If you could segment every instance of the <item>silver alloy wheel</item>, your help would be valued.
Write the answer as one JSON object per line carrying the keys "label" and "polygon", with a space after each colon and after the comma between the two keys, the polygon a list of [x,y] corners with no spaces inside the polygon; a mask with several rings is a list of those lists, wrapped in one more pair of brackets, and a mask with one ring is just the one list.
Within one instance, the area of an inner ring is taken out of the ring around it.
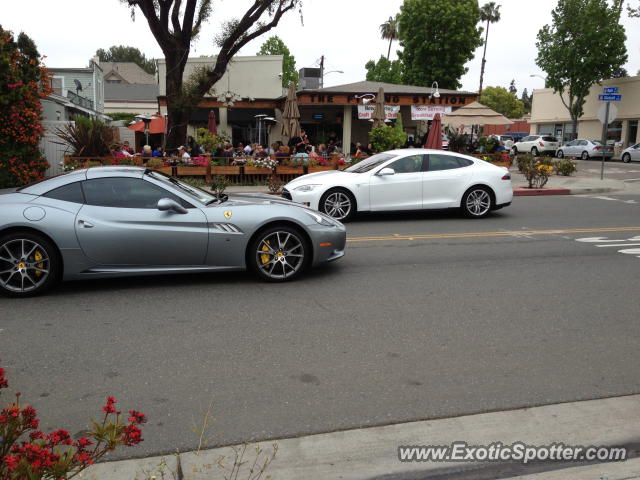
{"label": "silver alloy wheel", "polygon": [[556,155],[558,159],[559,157],[561,160],[564,156],[563,151],[561,150],[559,150]]}
{"label": "silver alloy wheel", "polygon": [[532,147],[531,152],[532,155],[534,156],[538,156],[539,152],[537,148],[536,147]]}
{"label": "silver alloy wheel", "polygon": [[36,242],[28,239],[12,239],[0,246],[0,286],[9,291],[14,292],[24,293],[32,291],[43,285],[49,276],[50,270],[50,260],[48,255],[46,249]]}
{"label": "silver alloy wheel", "polygon": [[581,155],[581,159],[584,160],[590,159],[589,158],[589,154],[587,153],[589,152],[583,151]]}
{"label": "silver alloy wheel", "polygon": [[625,153],[622,158],[622,161],[625,163],[629,163],[631,159],[630,155],[629,153]]}
{"label": "silver alloy wheel", "polygon": [[342,220],[349,216],[352,208],[352,203],[348,195],[343,192],[337,191],[328,195],[324,202],[324,210],[326,214],[338,220]]}
{"label": "silver alloy wheel", "polygon": [[269,278],[281,280],[290,277],[300,270],[304,264],[305,258],[305,251],[304,246],[300,238],[293,233],[288,231],[276,231],[268,234],[258,243],[258,247],[256,253],[256,261],[263,274]]}
{"label": "silver alloy wheel", "polygon": [[479,190],[474,190],[469,193],[466,199],[466,208],[469,213],[473,216],[481,216],[486,214],[489,210],[491,206],[491,198],[488,192],[482,189],[477,189]]}

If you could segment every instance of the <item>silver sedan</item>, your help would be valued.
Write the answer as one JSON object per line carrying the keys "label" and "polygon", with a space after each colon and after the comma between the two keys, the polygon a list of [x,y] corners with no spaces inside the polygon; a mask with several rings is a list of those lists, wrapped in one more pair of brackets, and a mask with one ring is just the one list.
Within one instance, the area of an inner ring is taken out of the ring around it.
{"label": "silver sedan", "polygon": [[166,175],[139,167],[93,167],[54,177],[0,196],[0,292],[12,296],[26,296],[41,293],[60,280],[68,280],[138,275],[239,270],[249,268],[266,281],[285,281],[297,277],[306,267],[338,259],[344,255],[347,231],[339,221],[300,205],[268,195],[215,196]]}
{"label": "silver sedan", "polygon": [[633,160],[634,161],[640,161],[640,143],[627,147],[622,153],[621,158],[623,162],[628,163]]}
{"label": "silver sedan", "polygon": [[590,158],[602,158],[604,150],[605,159],[609,159],[613,157],[614,151],[613,146],[608,145],[603,147],[601,142],[595,140],[581,139],[577,139],[573,141],[567,142],[558,148],[556,155],[558,158],[569,157],[581,158],[582,160],[586,160]]}

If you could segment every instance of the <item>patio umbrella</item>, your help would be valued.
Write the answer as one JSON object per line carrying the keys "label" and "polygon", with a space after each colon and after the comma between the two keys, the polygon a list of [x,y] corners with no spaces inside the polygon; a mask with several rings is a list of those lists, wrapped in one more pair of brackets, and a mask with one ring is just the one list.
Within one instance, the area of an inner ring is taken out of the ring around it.
{"label": "patio umbrella", "polygon": [[282,135],[289,138],[299,137],[301,133],[300,123],[299,122],[300,114],[297,101],[295,86],[292,81],[289,86],[288,92],[283,111],[282,126]]}
{"label": "patio umbrella", "polygon": [[424,148],[429,149],[442,149],[442,134],[441,121],[440,114],[436,114],[434,117],[425,142]]}
{"label": "patio umbrella", "polygon": [[[149,134],[162,134],[166,132],[165,118],[156,116],[149,122]],[[139,121],[132,125],[129,125],[128,128],[138,132],[145,132],[145,121]]]}
{"label": "patio umbrella", "polygon": [[373,123],[373,128],[380,126],[384,126],[385,124],[386,117],[384,103],[384,92],[382,87],[380,87],[376,99],[375,107],[374,111],[372,115]]}
{"label": "patio umbrella", "polygon": [[208,123],[207,127],[209,132],[214,135],[217,135],[217,128],[215,112],[211,109],[208,116]]}
{"label": "patio umbrella", "polygon": [[476,101],[470,104],[460,108],[451,113],[446,115],[443,121],[444,124],[457,127],[461,124],[468,125],[504,125],[513,124],[513,122],[501,114]]}

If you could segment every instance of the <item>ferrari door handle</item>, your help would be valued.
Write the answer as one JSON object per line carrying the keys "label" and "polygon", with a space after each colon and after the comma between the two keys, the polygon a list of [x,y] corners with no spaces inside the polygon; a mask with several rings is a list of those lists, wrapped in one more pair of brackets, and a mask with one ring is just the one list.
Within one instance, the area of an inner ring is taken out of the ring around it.
{"label": "ferrari door handle", "polygon": [[83,220],[79,220],[78,223],[80,227],[85,228],[92,228],[95,226],[89,222]]}

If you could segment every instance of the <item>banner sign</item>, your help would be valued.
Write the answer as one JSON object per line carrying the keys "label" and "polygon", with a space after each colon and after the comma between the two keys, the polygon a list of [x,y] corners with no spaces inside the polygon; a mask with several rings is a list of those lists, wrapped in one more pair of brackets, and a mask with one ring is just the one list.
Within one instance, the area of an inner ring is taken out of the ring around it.
{"label": "banner sign", "polygon": [[439,106],[417,105],[411,105],[411,120],[433,120],[435,114],[440,114],[442,118],[444,116],[452,111],[452,106]]}
{"label": "banner sign", "polygon": [[[371,119],[373,113],[375,109],[375,103],[371,103],[366,105],[358,105],[358,119]],[[400,105],[385,105],[385,115],[387,119],[396,119],[398,114],[400,111]]]}

